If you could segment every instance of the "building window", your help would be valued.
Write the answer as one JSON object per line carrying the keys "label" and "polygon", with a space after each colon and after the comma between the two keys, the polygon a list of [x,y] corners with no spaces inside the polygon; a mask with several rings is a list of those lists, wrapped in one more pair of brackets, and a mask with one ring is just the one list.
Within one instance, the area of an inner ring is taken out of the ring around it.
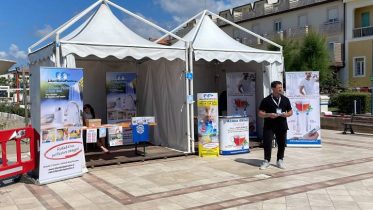
{"label": "building window", "polygon": [[329,23],[333,23],[338,22],[338,8],[331,8],[327,10],[327,20],[328,18],[327,22]]}
{"label": "building window", "polygon": [[282,25],[281,21],[278,20],[274,22],[274,29],[277,33],[278,32],[282,31]]}
{"label": "building window", "polygon": [[354,77],[364,77],[365,75],[365,57],[355,57],[353,58],[354,72]]}
{"label": "building window", "polygon": [[334,50],[334,42],[329,42],[328,44],[328,48],[329,52],[333,52]]}
{"label": "building window", "polygon": [[308,25],[307,20],[307,15],[302,15],[298,16],[298,26],[301,28],[303,28]]}

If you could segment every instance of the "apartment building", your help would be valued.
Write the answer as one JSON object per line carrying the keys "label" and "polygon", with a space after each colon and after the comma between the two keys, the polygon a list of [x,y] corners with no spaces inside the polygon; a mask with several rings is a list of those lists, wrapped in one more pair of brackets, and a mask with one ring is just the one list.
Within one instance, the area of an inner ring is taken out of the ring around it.
{"label": "apartment building", "polygon": [[345,49],[346,55],[346,66],[348,70],[344,72],[344,76],[350,87],[360,89],[366,92],[373,82],[373,39],[373,0],[344,0],[346,11],[346,25],[345,29],[346,39]]}
{"label": "apartment building", "polygon": [[[331,64],[334,69],[339,72],[340,78],[342,78],[344,67],[343,49],[345,37],[344,36],[344,25],[345,17],[343,0],[281,0],[275,1],[259,0],[251,4],[243,5],[232,9],[220,12],[219,15],[264,37],[273,40],[288,38],[293,39],[300,39],[312,30],[324,35],[326,38],[331,60]],[[265,49],[268,47],[263,42],[240,30],[235,29],[221,21],[218,21],[219,26],[227,33],[232,36],[237,40],[251,47]]]}

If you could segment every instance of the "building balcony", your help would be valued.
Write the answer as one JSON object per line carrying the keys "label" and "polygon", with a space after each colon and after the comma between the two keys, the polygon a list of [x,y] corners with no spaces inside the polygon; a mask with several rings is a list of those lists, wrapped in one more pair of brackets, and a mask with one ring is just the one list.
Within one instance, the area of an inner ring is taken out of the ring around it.
{"label": "building balcony", "polygon": [[301,38],[308,34],[311,28],[311,27],[309,24],[308,26],[300,27],[291,27],[285,30],[284,33],[284,37],[287,38]]}
{"label": "building balcony", "polygon": [[328,21],[323,24],[320,25],[319,29],[320,33],[328,35],[333,35],[343,33],[344,25],[343,21],[335,20],[331,21]]}
{"label": "building balcony", "polygon": [[[306,26],[304,27],[293,27],[286,29],[287,30],[271,33],[261,33],[261,36],[265,38],[273,41],[274,40],[283,40],[284,38],[295,39],[301,38],[305,36],[310,30],[311,26]],[[238,32],[239,33],[234,33],[233,37],[238,41],[248,46],[261,49],[266,48],[264,42],[260,39],[250,35]]]}
{"label": "building balcony", "polygon": [[373,35],[373,26],[367,26],[369,27],[365,27],[357,28],[353,29],[353,37],[356,38],[371,36]]}
{"label": "building balcony", "polygon": [[289,9],[292,9],[306,6],[317,3],[329,1],[327,0],[289,0]]}
{"label": "building balcony", "polygon": [[255,9],[253,10],[245,10],[241,7],[236,8],[233,12],[233,16],[234,22],[236,22],[250,19],[260,17],[266,15],[274,14],[286,11],[292,9],[303,7],[314,4],[323,2],[327,2],[330,0],[282,0],[278,2],[280,3],[270,4],[261,4],[255,5]]}
{"label": "building balcony", "polygon": [[266,15],[273,14],[283,11],[288,10],[289,6],[288,1],[279,1],[279,3],[271,4],[265,4],[264,7],[264,14]]}

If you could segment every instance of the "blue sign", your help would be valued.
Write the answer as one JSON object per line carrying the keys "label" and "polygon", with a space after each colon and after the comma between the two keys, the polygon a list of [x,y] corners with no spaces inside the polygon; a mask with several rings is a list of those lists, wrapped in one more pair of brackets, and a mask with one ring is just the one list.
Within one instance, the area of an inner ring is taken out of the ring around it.
{"label": "blue sign", "polygon": [[143,142],[148,142],[149,140],[149,125],[147,124],[140,124],[136,125],[132,125],[133,143],[138,144],[136,143]]}
{"label": "blue sign", "polygon": [[194,99],[193,95],[187,95],[187,103],[190,104],[194,103]]}
{"label": "blue sign", "polygon": [[192,80],[193,80],[193,73],[191,72],[186,72],[186,75],[185,75],[187,79]]}

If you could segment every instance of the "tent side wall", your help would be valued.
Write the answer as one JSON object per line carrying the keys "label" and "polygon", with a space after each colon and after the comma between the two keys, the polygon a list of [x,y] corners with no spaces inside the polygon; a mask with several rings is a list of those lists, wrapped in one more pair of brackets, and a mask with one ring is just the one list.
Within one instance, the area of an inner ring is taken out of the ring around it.
{"label": "tent side wall", "polygon": [[188,151],[187,123],[186,98],[185,67],[185,62],[180,60],[169,61],[164,59],[161,59],[156,61],[148,61],[140,64],[138,79],[138,96],[139,104],[138,108],[141,114],[145,116],[155,116],[157,124],[154,129],[154,144],[173,148],[182,151]]}
{"label": "tent side wall", "polygon": [[77,59],[76,62],[77,67],[84,68],[84,91],[83,95],[84,103],[89,103],[94,107],[97,117],[102,119],[104,124],[107,122],[106,105],[106,72],[134,72],[138,75],[136,83],[138,116],[155,116],[157,124],[154,128],[153,138],[152,140],[155,145],[160,145],[169,147],[183,151],[188,151],[186,131],[187,121],[185,101],[185,79],[184,75],[185,67],[185,63],[180,60],[170,61],[163,59],[155,61],[151,60],[141,63],[133,61],[129,62],[118,60],[105,60],[97,59],[93,60],[81,59]]}

